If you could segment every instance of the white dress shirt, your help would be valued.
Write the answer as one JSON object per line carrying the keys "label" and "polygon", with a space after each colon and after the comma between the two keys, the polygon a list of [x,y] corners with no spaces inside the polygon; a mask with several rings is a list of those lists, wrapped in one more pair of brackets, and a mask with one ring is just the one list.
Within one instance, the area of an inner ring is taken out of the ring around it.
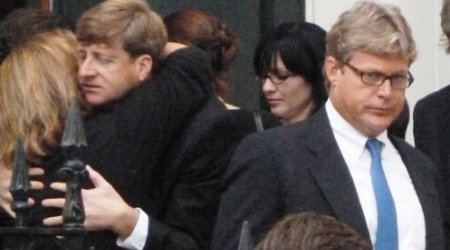
{"label": "white dress shirt", "polygon": [[[386,130],[376,138],[383,143],[381,151],[382,164],[390,190],[392,194],[395,204],[397,217],[399,244],[399,249],[406,250],[425,249],[425,221],[422,208],[411,180],[399,153],[388,138]],[[326,102],[326,109],[336,141],[347,165],[356,188],[360,203],[362,207],[373,246],[376,240],[377,220],[377,210],[375,197],[372,185],[370,172],[371,158],[369,151],[365,148],[365,144],[368,138],[359,132],[340,115],[329,100]]]}
{"label": "white dress shirt", "polygon": [[141,250],[144,248],[148,233],[149,218],[147,214],[139,208],[135,208],[139,210],[139,216],[138,221],[131,235],[123,241],[119,239],[118,238],[116,242],[118,246],[129,250]]}

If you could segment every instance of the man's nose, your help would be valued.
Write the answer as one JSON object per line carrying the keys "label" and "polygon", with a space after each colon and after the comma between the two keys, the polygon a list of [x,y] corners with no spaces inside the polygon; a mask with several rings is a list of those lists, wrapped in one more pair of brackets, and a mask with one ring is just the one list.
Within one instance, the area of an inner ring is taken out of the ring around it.
{"label": "man's nose", "polygon": [[79,71],[78,73],[80,77],[84,77],[93,76],[96,74],[96,70],[94,66],[94,64],[92,60],[88,58],[87,58],[83,60],[80,60],[79,67]]}
{"label": "man's nose", "polygon": [[380,94],[386,97],[391,97],[392,95],[393,88],[391,83],[391,79],[390,78],[386,78],[381,85],[380,85],[378,90]]}

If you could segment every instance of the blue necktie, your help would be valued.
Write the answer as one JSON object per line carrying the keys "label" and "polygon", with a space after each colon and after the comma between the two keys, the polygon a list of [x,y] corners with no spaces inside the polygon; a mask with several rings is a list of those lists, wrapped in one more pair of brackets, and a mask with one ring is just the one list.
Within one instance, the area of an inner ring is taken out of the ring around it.
{"label": "blue necktie", "polygon": [[381,142],[375,139],[369,139],[366,144],[366,147],[369,151],[371,155],[371,173],[372,183],[376,200],[378,219],[378,226],[376,235],[375,250],[394,250],[398,249],[398,240],[397,219],[395,205],[382,167],[380,154]]}

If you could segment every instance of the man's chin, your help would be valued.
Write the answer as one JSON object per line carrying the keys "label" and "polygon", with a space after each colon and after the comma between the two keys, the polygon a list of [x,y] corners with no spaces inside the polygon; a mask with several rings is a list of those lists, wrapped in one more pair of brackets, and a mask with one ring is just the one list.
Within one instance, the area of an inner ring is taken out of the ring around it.
{"label": "man's chin", "polygon": [[105,99],[90,97],[92,96],[87,95],[86,97],[85,95],[85,99],[86,103],[92,107],[96,107],[105,105],[108,102],[104,100]]}
{"label": "man's chin", "polygon": [[376,137],[377,136],[387,130],[387,129],[390,125],[393,122],[385,121],[384,122],[380,122],[371,124],[370,128],[372,135],[373,133]]}
{"label": "man's chin", "polygon": [[388,116],[382,116],[372,115],[369,117],[366,116],[364,120],[360,120],[360,129],[362,130],[363,134],[369,137],[375,137],[379,135],[385,131],[390,125],[393,121],[394,120],[392,117]]}

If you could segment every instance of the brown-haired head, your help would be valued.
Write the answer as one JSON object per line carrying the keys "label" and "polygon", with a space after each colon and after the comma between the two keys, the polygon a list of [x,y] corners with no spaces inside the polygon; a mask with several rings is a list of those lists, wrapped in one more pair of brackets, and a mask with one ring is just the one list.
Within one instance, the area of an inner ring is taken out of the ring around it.
{"label": "brown-haired head", "polygon": [[302,213],[289,215],[277,223],[267,234],[264,240],[257,245],[256,250],[345,250],[372,250],[372,247],[354,230],[345,224],[330,216],[317,214],[309,212],[307,213]]}
{"label": "brown-haired head", "polygon": [[151,10],[147,2],[143,0],[108,0],[98,4],[84,13],[77,22],[76,29],[77,40],[84,45],[89,45],[95,43],[104,43],[109,45],[119,42],[123,44],[123,48],[133,58],[146,54],[151,56],[154,63],[158,63],[162,58],[162,54],[164,47],[167,42],[167,33],[161,18],[158,14]]}
{"label": "brown-haired head", "polygon": [[171,13],[163,19],[167,29],[170,41],[181,43],[188,45],[194,45],[205,51],[211,60],[214,77],[214,90],[222,98],[226,99],[228,92],[228,87],[226,83],[225,78],[235,58],[239,41],[236,35],[232,33],[227,24],[211,14],[203,11],[192,9],[185,9]]}
{"label": "brown-haired head", "polygon": [[23,42],[28,38],[39,33],[40,33],[57,29],[68,29],[73,30],[73,26],[70,20],[53,12],[44,11],[39,9],[25,8],[20,8],[13,11],[0,22],[0,63],[6,57],[13,48]]}

